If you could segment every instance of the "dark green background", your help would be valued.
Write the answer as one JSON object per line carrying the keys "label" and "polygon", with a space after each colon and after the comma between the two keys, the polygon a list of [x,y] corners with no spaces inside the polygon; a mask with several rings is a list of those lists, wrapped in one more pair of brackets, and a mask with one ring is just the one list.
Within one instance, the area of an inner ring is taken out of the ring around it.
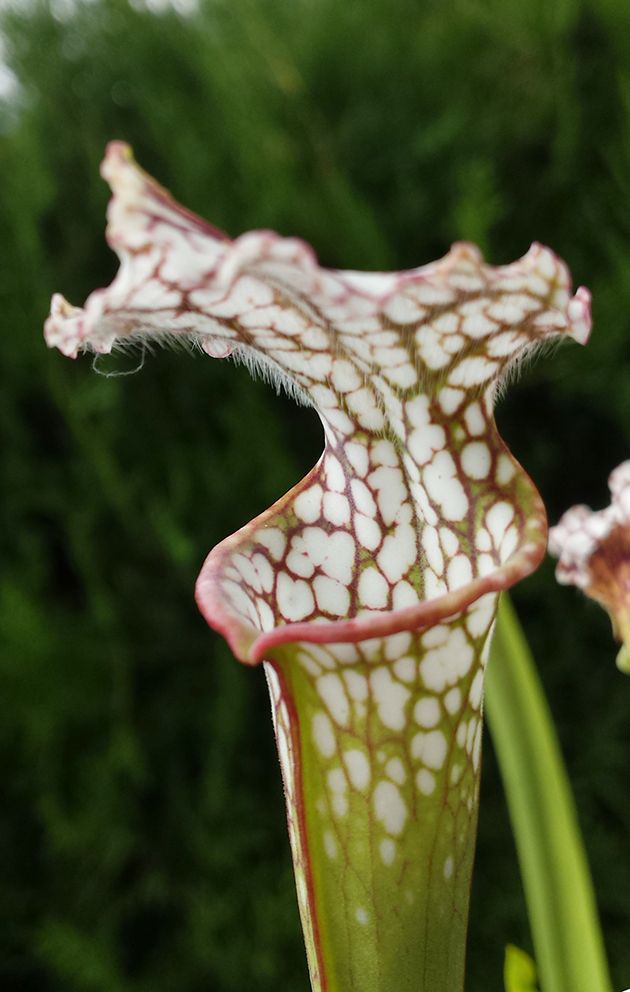
{"label": "dark green background", "polygon": [[[135,377],[95,376],[86,357],[73,363],[45,349],[41,329],[52,290],[77,303],[112,278],[117,263],[102,239],[108,191],[97,173],[105,142],[114,136],[132,142],[139,160],[184,202],[232,234],[264,226],[309,239],[325,265],[381,269],[414,266],[441,255],[453,239],[474,239],[496,265],[519,257],[535,238],[554,247],[594,294],[595,333],[586,351],[569,342],[528,369],[498,410],[505,437],[538,483],[553,520],[576,500],[605,505],[607,472],[630,453],[630,8],[626,0],[370,0],[204,0],[199,16],[152,15],[115,0],[76,7],[32,4],[4,17],[8,57],[20,83],[17,99],[0,109],[1,506],[0,657],[0,989],[9,992],[307,992],[307,983],[263,675],[240,667],[196,612],[191,592],[206,551],[296,482],[319,456],[323,436],[312,411],[299,410],[233,365],[178,353],[157,353]],[[630,681],[616,672],[607,617],[572,590],[558,588],[549,562],[514,594],[549,693],[574,785],[597,888],[616,990],[630,986]],[[507,940],[531,948],[515,854],[491,746],[487,740],[478,859],[471,915],[468,992],[500,992],[503,949]],[[104,371],[134,368],[135,357],[103,360]]]}

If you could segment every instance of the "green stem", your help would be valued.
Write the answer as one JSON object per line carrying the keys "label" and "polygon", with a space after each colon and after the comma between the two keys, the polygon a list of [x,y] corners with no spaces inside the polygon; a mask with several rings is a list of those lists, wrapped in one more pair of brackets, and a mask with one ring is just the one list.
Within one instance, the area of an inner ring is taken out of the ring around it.
{"label": "green stem", "polygon": [[313,992],[463,992],[470,885],[476,833],[481,733],[481,686],[488,633],[494,617],[495,600],[493,596],[433,628],[350,643],[322,644],[303,642],[275,647],[265,667],[273,704],[277,743],[284,780],[291,846]]}
{"label": "green stem", "polygon": [[526,640],[512,606],[503,595],[487,679],[486,713],[503,778],[519,859],[543,992],[612,992],[592,884],[570,787],[551,717]]}

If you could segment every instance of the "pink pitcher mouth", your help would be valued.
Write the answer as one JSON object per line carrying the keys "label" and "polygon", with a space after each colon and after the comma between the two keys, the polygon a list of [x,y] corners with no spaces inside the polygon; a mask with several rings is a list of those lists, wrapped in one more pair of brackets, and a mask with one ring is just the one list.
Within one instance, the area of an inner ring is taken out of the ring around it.
{"label": "pink pitcher mouth", "polygon": [[228,544],[231,538],[215,547],[206,559],[197,581],[195,595],[198,607],[209,625],[225,638],[235,656],[245,664],[256,665],[266,659],[277,646],[294,642],[328,643],[358,642],[406,631],[421,631],[459,614],[486,594],[505,591],[538,568],[545,554],[544,530],[537,541],[530,541],[504,565],[487,575],[475,579],[465,586],[434,598],[399,610],[391,610],[339,621],[327,621],[324,617],[307,622],[290,622],[266,632],[257,631],[253,626],[249,628],[226,612],[218,575],[223,555],[229,553]]}

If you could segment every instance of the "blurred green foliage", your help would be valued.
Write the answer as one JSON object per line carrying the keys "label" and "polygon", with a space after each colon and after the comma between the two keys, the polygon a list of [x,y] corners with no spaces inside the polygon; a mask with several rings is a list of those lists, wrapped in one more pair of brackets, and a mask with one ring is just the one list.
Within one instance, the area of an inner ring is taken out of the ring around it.
{"label": "blurred green foliage", "polygon": [[[185,203],[234,235],[255,226],[308,238],[327,265],[378,269],[416,265],[442,254],[453,239],[475,239],[495,264],[514,259],[536,238],[553,246],[594,293],[595,332],[587,351],[568,345],[538,361],[502,405],[498,417],[508,441],[540,486],[553,520],[573,501],[607,502],[606,475],[630,450],[630,6],[623,0],[207,0],[190,16],[116,0],[70,3],[18,3],[3,14],[7,56],[20,85],[0,109],[0,298],[3,320],[0,630],[0,759],[4,792],[0,825],[0,986],[4,992],[307,992],[306,977],[266,694],[261,673],[240,668],[199,617],[192,601],[193,582],[206,551],[289,488],[317,459],[323,438],[311,411],[299,410],[226,362],[159,352],[136,377],[105,378],[44,348],[41,329],[52,290],[80,304],[90,290],[109,281],[117,264],[102,240],[107,191],[97,173],[105,142],[114,136],[132,142],[139,160]],[[617,673],[606,617],[572,591],[555,587],[550,562],[514,596],[542,669],[574,783],[617,988],[630,985],[630,683]],[[470,938],[468,992],[502,988],[503,947],[509,941],[531,948],[513,845],[493,755],[487,743]],[[102,361],[101,371],[132,369],[135,358]]]}

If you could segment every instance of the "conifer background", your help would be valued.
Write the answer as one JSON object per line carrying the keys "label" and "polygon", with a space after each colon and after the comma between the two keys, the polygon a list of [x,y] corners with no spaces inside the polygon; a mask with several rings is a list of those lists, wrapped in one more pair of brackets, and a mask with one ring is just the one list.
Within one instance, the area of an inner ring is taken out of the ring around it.
{"label": "conifer background", "polygon": [[[504,435],[541,490],[552,522],[572,503],[607,504],[607,472],[630,454],[630,5],[620,0],[208,0],[155,10],[127,0],[3,3],[4,55],[18,85],[0,104],[1,479],[0,484],[0,987],[6,992],[302,992],[308,987],[263,673],[241,668],[196,612],[193,583],[207,551],[292,486],[319,457],[323,436],[312,411],[300,410],[230,363],[158,351],[136,375],[108,378],[94,373],[86,356],[73,363],[46,349],[41,330],[53,290],[78,303],[115,274],[116,260],[102,238],[108,192],[97,171],[107,139],[127,139],[141,164],[190,207],[233,235],[257,226],[306,237],[329,267],[380,269],[412,267],[442,255],[454,239],[475,240],[493,265],[512,261],[536,239],[553,247],[594,294],[594,332],[587,350],[568,344],[541,358],[510,389],[497,414]],[[568,764],[590,855],[616,989],[630,986],[630,682],[616,671],[607,617],[571,590],[556,587],[550,560],[513,595],[541,668]],[[478,853],[471,917],[467,992],[500,991],[504,943],[531,947],[516,857],[490,740],[486,738]],[[101,372],[130,370],[138,359],[117,356],[97,362]]]}

